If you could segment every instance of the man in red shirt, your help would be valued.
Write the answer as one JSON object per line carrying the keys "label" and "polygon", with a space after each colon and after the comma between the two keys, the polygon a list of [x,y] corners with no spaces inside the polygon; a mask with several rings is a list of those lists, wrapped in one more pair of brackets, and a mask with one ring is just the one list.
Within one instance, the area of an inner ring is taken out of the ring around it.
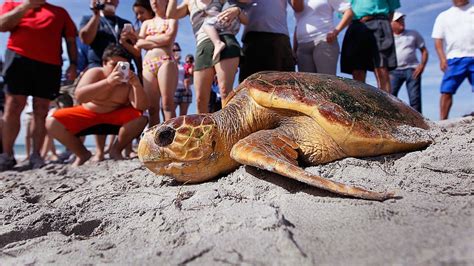
{"label": "man in red shirt", "polygon": [[46,133],[45,124],[45,119],[47,115],[50,101],[58,96],[61,79],[62,54],[61,41],[65,37],[70,64],[67,70],[66,77],[72,80],[76,78],[76,71],[77,53],[75,39],[77,35],[77,30],[67,11],[63,8],[46,3],[46,0],[27,0],[23,1],[5,0],[0,9],[0,32],[10,32],[5,56],[5,64],[4,68],[6,100],[5,105],[3,135],[3,152],[0,156],[0,171],[11,170],[16,163],[14,156],[13,146],[20,129],[20,115],[25,106],[26,99],[29,95],[33,96],[33,152],[30,158],[30,164],[32,168],[39,168],[45,164],[39,153]]}

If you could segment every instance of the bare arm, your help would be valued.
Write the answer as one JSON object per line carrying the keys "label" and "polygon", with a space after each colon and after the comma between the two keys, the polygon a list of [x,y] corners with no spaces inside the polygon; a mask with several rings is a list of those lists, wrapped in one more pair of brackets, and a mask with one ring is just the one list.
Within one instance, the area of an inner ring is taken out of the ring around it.
{"label": "bare arm", "polygon": [[89,102],[103,95],[109,95],[109,94],[116,83],[113,82],[114,78],[114,72],[119,73],[118,74],[118,82],[120,82],[121,76],[119,72],[114,70],[115,71],[105,79],[102,68],[92,68],[85,73],[80,80],[75,93],[76,100],[80,103],[84,103]]}
{"label": "bare arm", "polygon": [[133,28],[131,32],[126,32],[122,31],[120,37],[119,43],[133,56],[135,60],[137,60],[141,57],[141,53],[140,49],[135,46],[136,43],[138,39],[138,36],[134,30],[133,31]]}
{"label": "bare arm", "polygon": [[436,39],[435,37],[435,48],[440,61],[440,68],[444,73],[447,68],[447,61],[443,46],[443,39]]}
{"label": "bare arm", "polygon": [[177,0],[169,0],[166,12],[166,16],[169,18],[177,19],[177,20],[182,18],[188,15],[188,0],[184,0],[178,7],[177,4]]}
{"label": "bare arm", "polygon": [[99,27],[100,21],[100,15],[96,14],[94,14],[89,21],[79,32],[79,36],[81,40],[84,44],[90,45],[92,43],[96,36]]}
{"label": "bare arm", "polygon": [[249,20],[247,15],[245,11],[241,9],[239,14],[238,17],[241,24],[246,25],[249,23]]}
{"label": "bare arm", "polygon": [[144,21],[141,27],[140,30],[138,37],[137,44],[136,42],[135,46],[140,52],[141,50],[142,49],[149,50],[155,48],[155,44],[154,43],[150,41],[145,39],[146,35],[146,30],[151,20]]}
{"label": "bare arm", "polygon": [[69,37],[71,38],[66,38],[66,43],[68,56],[70,64],[66,71],[66,78],[69,80],[75,80],[77,76],[77,55],[76,38],[74,37]]}
{"label": "bare arm", "polygon": [[302,0],[291,0],[290,3],[290,4],[292,7],[295,13],[296,12],[302,12],[304,8],[304,1]]}
{"label": "bare arm", "polygon": [[336,40],[338,35],[345,27],[351,23],[353,15],[353,12],[351,8],[348,9],[343,12],[343,16],[341,20],[332,32],[328,33],[327,38],[327,42],[330,43]]}
{"label": "bare arm", "polygon": [[172,45],[173,44],[176,37],[178,26],[178,22],[174,19],[170,19],[169,22],[169,27],[166,33],[157,35],[155,36],[147,36],[145,40],[150,41],[156,45],[153,48]]}
{"label": "bare arm", "polygon": [[424,47],[420,49],[422,55],[421,64],[424,66],[426,66],[429,56],[428,51],[426,48],[427,47]]}
{"label": "bare arm", "polygon": [[[93,14],[89,21],[88,22],[79,32],[79,36],[82,42],[88,45],[92,43],[96,36],[99,27],[100,21],[100,14],[99,10],[93,10]],[[95,5],[95,0],[91,0],[91,6]]]}
{"label": "bare arm", "polygon": [[[218,21],[224,24],[228,23],[228,22],[232,21],[236,18],[241,14],[242,14],[241,10],[239,7],[235,6],[236,7],[231,7],[219,13],[217,17]],[[242,22],[243,21],[240,21],[244,24],[246,24]]]}
{"label": "bare arm", "polygon": [[136,109],[143,111],[147,109],[148,109],[149,105],[146,94],[139,79],[138,78],[132,71],[130,71],[129,76],[129,84],[131,87],[131,89],[129,93],[129,99],[132,106]]}
{"label": "bare arm", "polygon": [[5,32],[10,31],[17,26],[27,11],[31,9],[37,8],[44,4],[46,0],[26,0],[21,4],[17,6],[12,10],[0,16],[0,32]]}
{"label": "bare arm", "polygon": [[424,48],[420,48],[421,54],[421,62],[415,69],[412,75],[413,77],[413,78],[417,79],[423,72],[428,60],[428,51],[425,46]]}

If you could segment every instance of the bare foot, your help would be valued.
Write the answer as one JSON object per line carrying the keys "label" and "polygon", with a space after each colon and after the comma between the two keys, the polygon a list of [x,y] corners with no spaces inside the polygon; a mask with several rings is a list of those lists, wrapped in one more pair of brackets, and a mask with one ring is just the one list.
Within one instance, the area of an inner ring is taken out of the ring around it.
{"label": "bare foot", "polygon": [[215,45],[214,50],[213,57],[213,61],[219,60],[220,54],[222,50],[226,47],[226,44],[224,42],[220,41]]}
{"label": "bare foot", "polygon": [[124,158],[121,153],[122,152],[115,149],[113,147],[110,149],[109,156],[110,158],[114,160],[123,160]]}
{"label": "bare foot", "polygon": [[58,161],[59,159],[59,157],[55,154],[50,154],[52,155],[48,155],[46,159],[46,160],[53,161]]}
{"label": "bare foot", "polygon": [[92,159],[90,159],[94,162],[100,162],[105,160],[105,155],[102,153],[96,153]]}
{"label": "bare foot", "polygon": [[88,151],[87,152],[87,153],[83,155],[79,156],[80,155],[76,155],[76,158],[72,165],[72,166],[76,167],[81,165],[85,163],[87,161],[92,157],[92,153]]}

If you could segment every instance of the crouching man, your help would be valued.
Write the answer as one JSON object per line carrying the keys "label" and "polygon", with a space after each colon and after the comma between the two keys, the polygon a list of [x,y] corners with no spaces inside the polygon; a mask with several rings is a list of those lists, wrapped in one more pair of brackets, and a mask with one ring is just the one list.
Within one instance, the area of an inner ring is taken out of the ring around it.
{"label": "crouching man", "polygon": [[102,125],[109,125],[120,126],[117,139],[110,150],[109,154],[112,159],[123,159],[121,153],[123,148],[142,132],[147,122],[146,117],[142,116],[142,111],[148,108],[148,103],[142,85],[134,72],[128,71],[128,81],[124,81],[124,76],[118,67],[120,62],[129,62],[126,52],[119,46],[112,44],[107,47],[102,58],[102,67],[88,69],[79,82],[75,92],[75,97],[79,104],[75,107],[60,109],[47,119],[47,128],[49,134],[60,142],[76,155],[74,166],[82,165],[93,156],[85,147],[79,137],[80,133],[90,128]]}

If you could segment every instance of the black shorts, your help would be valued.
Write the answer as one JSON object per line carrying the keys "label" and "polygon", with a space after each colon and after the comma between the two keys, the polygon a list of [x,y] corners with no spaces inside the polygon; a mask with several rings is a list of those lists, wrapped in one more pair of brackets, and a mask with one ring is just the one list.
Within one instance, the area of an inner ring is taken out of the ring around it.
{"label": "black shorts", "polygon": [[5,56],[5,92],[15,95],[23,95],[49,99],[52,100],[56,98],[59,94],[62,70],[61,71],[61,66],[44,63],[24,57],[9,50],[7,50]]}
{"label": "black shorts", "polygon": [[397,68],[397,62],[396,53],[393,35],[390,23],[387,18],[376,18],[366,22],[353,21],[348,28],[344,37],[341,52],[341,72],[351,74],[355,70],[366,70],[373,71],[374,68],[387,67],[389,71]]}
{"label": "black shorts", "polygon": [[288,36],[284,34],[261,32],[248,32],[243,39],[243,56],[240,61],[239,81],[242,81],[249,76],[260,71],[295,71],[295,61]]}
{"label": "black shorts", "polygon": [[[214,46],[210,39],[206,39],[198,45],[196,49],[195,62],[194,70],[198,71],[212,67],[219,62],[217,61],[213,61],[212,58],[214,50]],[[219,60],[231,58],[239,58],[241,48],[234,35],[226,34],[222,34],[224,35],[219,35],[220,39],[227,45],[220,53]]]}

